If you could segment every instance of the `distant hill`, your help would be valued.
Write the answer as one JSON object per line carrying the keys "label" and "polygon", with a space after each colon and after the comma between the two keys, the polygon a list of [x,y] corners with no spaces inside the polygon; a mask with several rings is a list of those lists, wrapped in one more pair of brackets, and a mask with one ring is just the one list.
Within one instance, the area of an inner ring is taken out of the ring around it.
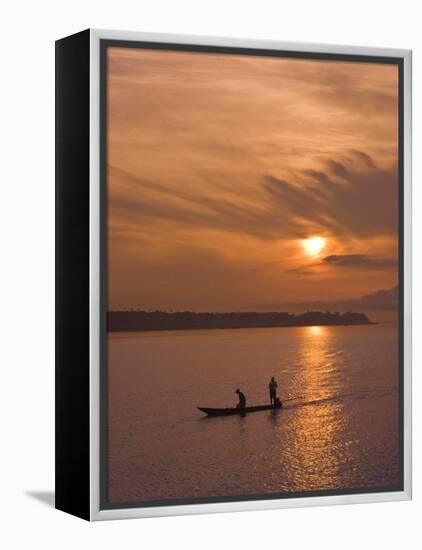
{"label": "distant hill", "polygon": [[291,302],[285,301],[269,304],[265,302],[248,306],[252,309],[260,311],[268,311],[269,307],[278,310],[287,310],[295,313],[299,313],[305,311],[338,311],[342,312],[351,311],[365,311],[377,320],[381,318],[390,318],[398,315],[399,309],[399,288],[397,286],[387,289],[380,289],[374,292],[357,298],[332,301],[326,300],[317,300],[302,302]]}
{"label": "distant hill", "polygon": [[270,312],[266,313],[248,312],[216,313],[170,312],[157,311],[151,312],[130,310],[132,311],[110,311],[107,315],[107,331],[149,331],[172,330],[215,329],[252,328],[277,327],[311,326],[320,325],[364,325],[373,324],[364,313],[349,312],[345,313],[312,311],[297,315],[284,312]]}

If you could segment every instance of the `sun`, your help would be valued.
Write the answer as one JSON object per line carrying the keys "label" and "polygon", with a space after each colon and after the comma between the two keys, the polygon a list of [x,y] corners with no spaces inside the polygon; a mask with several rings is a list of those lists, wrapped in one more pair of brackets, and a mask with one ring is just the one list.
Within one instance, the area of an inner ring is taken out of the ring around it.
{"label": "sun", "polygon": [[326,239],[320,236],[313,236],[315,237],[310,237],[306,239],[302,240],[302,245],[306,253],[310,256],[318,256],[326,246]]}

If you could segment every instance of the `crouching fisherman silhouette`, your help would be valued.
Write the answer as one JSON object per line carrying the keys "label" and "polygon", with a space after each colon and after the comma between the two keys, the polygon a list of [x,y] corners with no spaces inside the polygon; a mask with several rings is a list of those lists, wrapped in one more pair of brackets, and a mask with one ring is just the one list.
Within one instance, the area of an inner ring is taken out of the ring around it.
{"label": "crouching fisherman silhouette", "polygon": [[239,401],[237,405],[236,406],[237,408],[241,408],[241,409],[245,408],[246,404],[246,399],[244,394],[238,388],[235,393],[237,393],[239,398]]}

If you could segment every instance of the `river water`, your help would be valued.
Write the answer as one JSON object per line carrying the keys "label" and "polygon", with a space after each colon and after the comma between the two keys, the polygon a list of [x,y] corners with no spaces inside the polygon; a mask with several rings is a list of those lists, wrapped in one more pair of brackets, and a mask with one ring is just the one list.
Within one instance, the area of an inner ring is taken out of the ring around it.
{"label": "river water", "polygon": [[[172,499],[184,499],[395,486],[399,483],[398,409],[398,334],[396,324],[341,327],[313,327],[115,333],[108,334],[108,493],[110,502],[143,502]],[[249,405],[269,402],[268,385],[271,375],[276,377],[284,407],[276,412],[266,411],[240,416],[206,418],[196,406],[222,407],[237,404],[235,389],[240,388],[245,394]]]}

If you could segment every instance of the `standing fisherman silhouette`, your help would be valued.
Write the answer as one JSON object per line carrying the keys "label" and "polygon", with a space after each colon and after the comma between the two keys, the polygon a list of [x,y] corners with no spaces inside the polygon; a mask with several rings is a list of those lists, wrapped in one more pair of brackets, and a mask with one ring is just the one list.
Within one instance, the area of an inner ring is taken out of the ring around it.
{"label": "standing fisherman silhouette", "polygon": [[275,406],[277,403],[277,389],[278,385],[274,377],[272,377],[269,386],[270,400],[270,404]]}
{"label": "standing fisherman silhouette", "polygon": [[238,388],[235,393],[237,393],[239,398],[239,402],[236,407],[239,408],[245,408],[246,404],[246,399],[244,394]]}

